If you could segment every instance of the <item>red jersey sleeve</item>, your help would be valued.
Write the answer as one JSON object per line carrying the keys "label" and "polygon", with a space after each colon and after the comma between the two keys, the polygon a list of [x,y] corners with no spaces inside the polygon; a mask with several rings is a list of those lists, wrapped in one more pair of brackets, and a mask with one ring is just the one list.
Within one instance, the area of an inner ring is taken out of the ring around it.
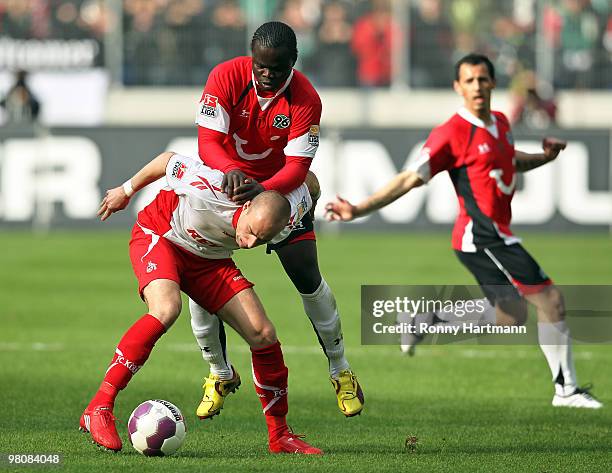
{"label": "red jersey sleeve", "polygon": [[313,159],[319,145],[319,127],[322,109],[321,101],[314,90],[310,93],[301,95],[291,107],[291,123],[288,138],[288,143],[284,149],[284,153],[287,157],[291,156],[308,158]]}
{"label": "red jersey sleeve", "polygon": [[196,123],[201,127],[227,134],[229,130],[231,105],[236,81],[232,79],[235,74],[231,63],[222,63],[214,68],[211,72],[206,83],[201,99],[198,106],[198,111],[196,117]]}
{"label": "red jersey sleeve", "polygon": [[409,165],[408,169],[413,171],[418,174],[424,182],[428,182],[433,176],[442,171],[451,169],[454,165],[455,159],[452,152],[450,140],[451,133],[444,124],[432,130],[419,156],[414,162]]}
{"label": "red jersey sleeve", "polygon": [[283,194],[287,194],[301,185],[304,181],[312,160],[310,158],[287,156],[285,166],[274,175],[260,184],[267,190],[275,190]]}
{"label": "red jersey sleeve", "polygon": [[226,134],[200,126],[198,129],[198,153],[200,157],[208,166],[226,173],[234,169],[239,169],[239,163],[232,159],[225,150],[223,144]]}

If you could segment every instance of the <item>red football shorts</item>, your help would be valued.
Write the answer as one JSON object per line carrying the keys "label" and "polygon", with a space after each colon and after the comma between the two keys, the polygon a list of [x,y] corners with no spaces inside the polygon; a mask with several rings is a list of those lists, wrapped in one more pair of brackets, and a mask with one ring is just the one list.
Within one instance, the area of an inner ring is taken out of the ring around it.
{"label": "red football shorts", "polygon": [[184,292],[202,307],[211,313],[215,313],[220,309],[235,295],[245,289],[253,287],[252,283],[245,278],[231,258],[219,259],[208,259],[197,256],[181,248],[156,234],[146,234],[139,225],[135,224],[132,231],[132,238],[129,245],[130,258],[139,285],[138,290],[142,298],[144,288],[152,281],[159,279],[168,279],[176,282]]}

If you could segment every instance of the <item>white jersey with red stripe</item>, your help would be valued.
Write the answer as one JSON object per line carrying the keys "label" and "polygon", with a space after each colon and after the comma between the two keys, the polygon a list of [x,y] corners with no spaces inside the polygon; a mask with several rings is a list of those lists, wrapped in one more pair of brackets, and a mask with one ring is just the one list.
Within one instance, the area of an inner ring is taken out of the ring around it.
{"label": "white jersey with red stripe", "polygon": [[467,109],[463,108],[445,123],[433,130],[427,140],[420,156],[409,168],[414,171],[426,182],[438,172],[448,171],[457,193],[460,209],[452,234],[452,244],[454,249],[466,252],[475,252],[479,249],[501,245],[509,245],[521,241],[510,232],[511,208],[511,201],[514,194],[516,181],[514,144],[508,119],[500,112],[492,112],[491,116],[493,123],[489,126],[473,115]]}
{"label": "white jersey with red stripe", "polygon": [[[232,201],[221,190],[223,172],[206,167],[199,159],[174,154],[169,161],[166,170],[167,187],[161,191],[152,202],[139,213],[137,223],[147,233],[162,236],[178,246],[198,256],[213,259],[229,258],[234,250],[239,248],[236,239],[236,226],[242,207]],[[312,202],[306,183],[285,196],[291,205],[291,216],[284,230],[277,235],[270,243],[277,243],[287,237],[293,227],[311,208]]]}
{"label": "white jersey with red stripe", "polygon": [[[251,57],[238,57],[218,65],[211,71],[204,89],[195,121],[199,126],[226,134],[223,145],[225,150],[231,158],[239,163],[239,168],[248,175],[260,181],[270,178],[284,166],[286,156],[314,158],[319,144],[319,128],[322,106],[319,96],[307,78],[297,70],[292,70],[286,82],[279,90],[269,97],[258,96],[254,82]],[[200,156],[205,162],[207,156]]]}

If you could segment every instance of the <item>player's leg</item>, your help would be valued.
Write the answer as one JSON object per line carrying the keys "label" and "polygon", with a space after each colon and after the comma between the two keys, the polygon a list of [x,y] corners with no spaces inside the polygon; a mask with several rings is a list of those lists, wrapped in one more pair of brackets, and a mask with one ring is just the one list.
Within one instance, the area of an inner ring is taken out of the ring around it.
{"label": "player's leg", "polygon": [[597,408],[603,405],[591,396],[587,390],[578,388],[571,346],[571,337],[565,321],[565,308],[562,295],[531,255],[520,245],[520,244],[516,244],[505,247],[490,249],[490,256],[499,266],[504,268],[524,297],[537,308],[538,316],[538,337],[540,346],[544,354],[552,374],[555,387],[555,394],[552,405],[559,406]]}
{"label": "player's leg", "polygon": [[550,367],[555,388],[555,394],[552,402],[553,406],[560,407],[600,408],[604,405],[592,396],[587,389],[579,388],[573,358],[570,332],[565,320],[565,307],[563,297],[559,289],[554,286],[548,286],[535,293],[526,295],[527,300],[537,308],[538,320],[538,338],[540,346]]}
{"label": "player's leg", "polygon": [[306,222],[303,229],[291,234],[287,239],[274,247],[284,269],[301,296],[304,309],[314,329],[320,344],[328,360],[329,369],[331,382],[336,392],[338,407],[345,416],[350,417],[360,414],[363,408],[364,400],[362,389],[345,356],[344,345],[340,318],[335,298],[331,289],[321,274],[318,264],[316,244],[312,230],[312,222],[311,218],[305,218]]}
{"label": "player's leg", "polygon": [[286,418],[288,411],[287,391],[288,383],[288,370],[285,365],[280,343],[277,339],[275,329],[272,323],[268,318],[258,297],[252,288],[247,288],[237,293],[217,312],[222,319],[238,332],[251,348],[253,377],[255,389],[261,402],[267,425],[270,452],[279,453],[322,454],[320,450],[299,439],[296,435],[292,434],[287,425]]}
{"label": "player's leg", "polygon": [[116,451],[121,449],[122,445],[114,423],[113,411],[115,400],[120,390],[125,388],[133,376],[142,366],[148,358],[156,342],[174,322],[180,313],[181,301],[176,262],[176,256],[170,243],[163,239],[151,240],[157,235],[146,235],[139,227],[135,225],[130,244],[130,256],[134,270],[139,282],[139,292],[148,305],[148,313],[143,316],[130,327],[120,340],[99,389],[85,410],[80,420],[80,429],[90,433],[94,442],[108,449]]}
{"label": "player's leg", "polygon": [[173,323],[180,313],[181,302],[179,285],[173,281],[164,279],[151,282],[144,290],[144,295],[149,308],[148,312],[133,324],[125,333],[118,344],[113,357],[98,391],[92,399],[81,418],[81,429],[89,431],[94,442],[110,450],[120,450],[122,445],[114,424],[113,411],[115,400],[120,390],[126,387],[133,376],[144,365],[157,341]]}
{"label": "player's leg", "polygon": [[203,420],[218,415],[223,407],[225,399],[229,394],[235,392],[241,384],[240,376],[230,363],[226,350],[226,339],[224,325],[217,316],[208,312],[190,298],[189,303],[192,330],[197,342],[200,347],[203,358],[210,366],[210,373],[205,378],[202,386],[203,392],[202,399],[196,410],[196,415]]}
{"label": "player's leg", "polygon": [[527,317],[527,306],[525,301],[504,273],[487,254],[485,250],[479,250],[473,253],[455,251],[460,262],[474,275],[486,298],[472,300],[469,308],[456,308],[420,314],[413,317],[408,313],[398,313],[398,322],[413,326],[411,330],[403,330],[400,339],[401,351],[410,355],[414,355],[416,346],[424,339],[429,326],[441,323],[458,326],[462,329],[469,325],[481,327],[495,325],[523,325]]}

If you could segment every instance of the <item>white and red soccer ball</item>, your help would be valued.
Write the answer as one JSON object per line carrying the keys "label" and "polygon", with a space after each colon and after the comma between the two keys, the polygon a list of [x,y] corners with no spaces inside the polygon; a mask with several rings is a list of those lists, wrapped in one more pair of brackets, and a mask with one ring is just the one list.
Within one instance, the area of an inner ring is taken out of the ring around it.
{"label": "white and red soccer ball", "polygon": [[177,451],[183,443],[186,435],[186,429],[183,415],[175,405],[165,400],[149,400],[140,404],[132,413],[128,422],[128,430],[130,443],[139,452],[146,456],[168,456]]}

